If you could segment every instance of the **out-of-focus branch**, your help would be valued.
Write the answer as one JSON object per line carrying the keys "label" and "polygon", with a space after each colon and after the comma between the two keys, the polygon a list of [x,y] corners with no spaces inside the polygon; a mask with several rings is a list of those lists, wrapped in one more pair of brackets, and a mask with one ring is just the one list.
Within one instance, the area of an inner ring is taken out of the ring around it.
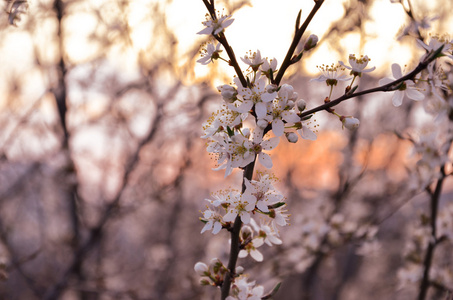
{"label": "out-of-focus branch", "polygon": [[163,105],[159,104],[157,110],[157,112],[150,131],[146,137],[140,142],[133,156],[129,160],[122,178],[122,184],[116,196],[107,206],[99,220],[96,226],[93,227],[90,231],[89,237],[85,243],[78,249],[71,264],[64,273],[59,282],[49,289],[43,298],[47,300],[57,299],[66,285],[70,275],[81,266],[87,253],[95,246],[102,235],[103,229],[107,222],[118,208],[121,197],[129,180],[129,178],[132,172],[136,167],[139,161],[139,155],[143,147],[153,139],[156,134],[163,115],[162,111]]}
{"label": "out-of-focus branch", "polygon": [[438,244],[436,240],[437,230],[436,228],[439,202],[443,183],[446,176],[445,171],[445,166],[442,166],[440,172],[441,170],[441,178],[438,179],[436,183],[436,187],[433,193],[430,193],[431,196],[430,201],[431,212],[430,219],[431,232],[431,236],[433,240],[429,242],[423,264],[424,267],[423,276],[421,280],[419,289],[418,300],[422,300],[426,299],[427,294],[430,284],[429,275],[432,263],[435,248]]}
{"label": "out-of-focus branch", "polygon": [[16,253],[8,241],[7,231],[1,219],[0,221],[0,239],[2,243],[6,250],[9,254],[12,266],[24,279],[27,285],[35,295],[39,298],[42,292],[42,290],[37,286],[35,281],[30,277],[26,274],[22,267],[23,264],[31,260],[35,259],[38,254],[42,251],[39,249],[26,257],[19,259],[16,255]]}

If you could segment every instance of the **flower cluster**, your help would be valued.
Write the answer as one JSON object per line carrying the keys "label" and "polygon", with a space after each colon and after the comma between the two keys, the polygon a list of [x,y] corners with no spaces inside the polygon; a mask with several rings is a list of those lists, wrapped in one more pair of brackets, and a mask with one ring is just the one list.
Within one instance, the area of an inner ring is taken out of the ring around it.
{"label": "flower cluster", "polygon": [[427,215],[423,214],[420,215],[417,223],[412,225],[408,230],[409,240],[405,247],[404,252],[405,264],[399,269],[397,274],[400,288],[416,284],[422,279],[423,271],[424,256],[427,250],[429,244],[437,245],[441,246],[436,251],[436,262],[431,270],[430,275],[431,280],[439,286],[451,289],[453,288],[453,273],[451,270],[452,261],[448,245],[453,242],[453,203],[450,203],[441,209],[436,221],[436,236],[432,236],[430,224],[431,220]]}
{"label": "flower cluster", "polygon": [[235,282],[232,287],[231,296],[226,297],[226,300],[234,300],[238,299],[243,300],[261,300],[264,295],[264,287],[255,285],[255,281],[247,282],[247,277],[241,276],[235,280]]}
{"label": "flower cluster", "polygon": [[[200,218],[205,224],[201,232],[212,230],[212,234],[216,234],[223,228],[229,228],[238,215],[244,224],[250,224],[251,226],[243,227],[242,240],[247,243],[249,251],[253,250],[250,246],[258,247],[265,243],[269,245],[278,243],[277,239],[278,235],[277,226],[286,226],[288,222],[288,215],[285,208],[284,196],[274,188],[273,184],[277,179],[269,174],[261,174],[259,181],[245,179],[246,190],[242,194],[235,190],[228,190],[220,191],[212,195],[212,199],[206,199],[210,205],[203,213],[203,217]],[[259,225],[251,217],[257,215],[263,216],[264,221]],[[255,231],[256,236],[253,236]]]}
{"label": "flower cluster", "polygon": [[448,155],[453,139],[453,131],[442,132],[433,128],[429,129],[427,128],[416,136],[411,139],[413,143],[412,155],[417,155],[419,158],[415,166],[415,170],[412,173],[412,187],[415,189],[424,189],[434,181],[442,177],[440,169],[442,166],[451,161]]}
{"label": "flower cluster", "polygon": [[[260,50],[256,52],[241,58],[254,72],[248,80],[249,85],[244,87],[237,76],[233,79],[235,85],[224,85],[217,87],[224,101],[223,108],[214,113],[210,119],[203,125],[204,135],[201,137],[207,139],[207,151],[217,156],[218,167],[214,170],[226,169],[225,176],[229,176],[234,168],[242,168],[254,161],[256,157],[261,164],[267,168],[271,168],[273,164],[269,155],[265,152],[276,148],[281,137],[285,136],[290,142],[297,142],[296,132],[304,139],[315,140],[316,136],[311,128],[309,119],[302,120],[299,115],[306,108],[305,100],[298,99],[298,95],[290,85],[285,84],[279,87],[269,82],[270,74],[275,73],[277,63],[276,59],[261,58]],[[273,132],[274,137],[267,138],[266,132]],[[249,127],[243,126],[247,119]],[[255,118],[251,121],[250,115]]]}
{"label": "flower cluster", "polygon": [[[349,54],[348,65],[343,62],[318,66],[321,75],[311,81],[324,82],[331,91],[319,106],[308,111],[306,101],[300,97],[291,85],[279,83],[288,66],[301,59],[303,53],[314,48],[318,42],[317,36],[311,35],[305,41],[302,52],[294,54],[295,49],[291,47],[283,64],[279,66],[277,60],[262,56],[261,51],[250,51],[240,59],[248,68],[243,74],[223,31],[234,22],[230,15],[215,16],[213,2],[204,1],[210,13],[202,24],[206,27],[197,34],[212,35],[219,43],[209,43],[201,52],[201,57],[197,62],[206,65],[219,59],[226,62],[235,69],[237,75],[230,84],[221,85],[217,88],[223,100],[222,106],[203,125],[203,137],[206,141],[207,151],[215,157],[217,165],[213,170],[225,170],[225,178],[238,168],[244,169],[242,191],[230,189],[213,193],[200,219],[205,224],[200,233],[210,231],[215,235],[225,229],[231,232],[231,253],[241,258],[249,256],[258,261],[264,261],[264,256],[259,250],[265,243],[269,246],[282,244],[279,234],[279,228],[288,224],[288,215],[284,196],[274,188],[275,178],[271,175],[262,173],[257,180],[252,180],[255,160],[268,169],[274,167],[269,152],[278,146],[282,137],[291,143],[296,143],[299,138],[313,140],[317,138],[311,122],[314,112],[322,110],[337,116],[343,128],[356,131],[360,124],[359,119],[337,113],[333,107],[344,100],[377,91],[394,93],[392,100],[394,106],[401,106],[405,97],[423,102],[426,111],[441,120],[453,121],[453,101],[451,80],[438,63],[438,57],[453,58],[452,43],[447,36],[431,36],[429,42],[417,41],[426,52],[415,70],[404,75],[401,66],[395,63],[391,67],[393,78],[384,78],[379,81],[380,87],[356,93],[358,86],[353,84],[365,74],[374,71],[375,67],[367,67],[371,59],[366,55]],[[358,254],[367,255],[381,247],[375,239],[377,227],[371,224],[365,225],[348,219],[337,210],[332,210],[328,218],[308,217],[302,226],[303,258],[303,268],[318,254],[352,241],[362,241],[357,250]],[[444,165],[450,161],[448,155],[453,139],[453,129],[439,135],[438,131],[410,139],[414,144],[414,152],[420,158],[417,164],[418,187],[426,188],[437,179],[445,178]],[[202,278],[202,284],[222,287],[222,293],[229,292],[228,300],[241,299],[263,299],[264,288],[249,280],[240,267],[228,269],[216,258],[209,266],[200,262],[195,265],[195,270]],[[438,226],[443,237],[430,237],[428,231],[433,229],[425,225],[416,233],[418,243],[408,250],[409,256],[426,250],[427,246],[441,239],[451,238],[451,223],[443,217]],[[402,270],[399,276],[413,282],[421,278],[423,269],[412,263],[412,271]],[[344,92],[337,100],[332,100],[333,91],[341,82],[345,82]],[[296,24],[297,45],[302,37],[299,14]],[[220,57],[221,45],[226,49],[229,61]],[[417,31],[425,25],[416,24]]]}

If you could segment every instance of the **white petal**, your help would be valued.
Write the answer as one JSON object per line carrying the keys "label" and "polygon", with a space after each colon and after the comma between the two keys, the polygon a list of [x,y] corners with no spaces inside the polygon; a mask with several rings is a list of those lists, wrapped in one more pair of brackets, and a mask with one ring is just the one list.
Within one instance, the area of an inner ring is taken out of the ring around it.
{"label": "white petal", "polygon": [[245,250],[240,250],[238,257],[241,258],[243,258],[247,256],[248,254],[249,253]]}
{"label": "white petal", "polygon": [[316,134],[306,126],[304,126],[303,125],[302,130],[298,130],[299,134],[302,132],[301,137],[305,139],[312,140],[316,140],[317,138]]}
{"label": "white petal", "polygon": [[424,94],[417,90],[413,89],[407,89],[406,91],[406,95],[410,98],[417,101],[425,99],[424,98]]}
{"label": "white petal", "polygon": [[395,107],[401,106],[403,98],[404,98],[404,93],[400,91],[396,91],[392,98],[392,102]]}
{"label": "white petal", "polygon": [[360,71],[364,73],[375,71],[374,70],[376,69],[375,65],[374,67],[367,69]]}
{"label": "white petal", "polygon": [[220,222],[215,222],[214,225],[212,232],[213,234],[217,234],[222,228],[222,226]]}
{"label": "white petal", "polygon": [[271,243],[278,245],[282,244],[282,241],[278,238],[272,235],[268,235],[267,237]]}
{"label": "white petal", "polygon": [[255,260],[259,262],[263,261],[263,255],[257,250],[252,250],[250,253],[250,254]]}
{"label": "white petal", "polygon": [[261,100],[266,103],[271,101],[275,99],[278,93],[277,92],[269,93],[266,92],[261,95]]}
{"label": "white petal", "polygon": [[269,169],[273,167],[272,161],[269,155],[263,152],[260,152],[258,156],[259,162],[265,167]]}
{"label": "white petal", "polygon": [[236,217],[237,215],[238,214],[232,211],[228,212],[224,217],[223,215],[223,220],[227,222],[235,221],[234,220]]}
{"label": "white petal", "polygon": [[389,78],[384,78],[380,80],[379,81],[379,85],[386,85],[394,81],[393,79]]}
{"label": "white petal", "polygon": [[207,27],[197,33],[198,34],[208,34],[208,35],[212,33],[213,29],[212,27]]}
{"label": "white petal", "polygon": [[258,102],[255,106],[255,108],[256,114],[259,119],[261,119],[265,117],[267,113],[267,104],[263,102]]}
{"label": "white petal", "polygon": [[213,224],[212,223],[214,222],[210,221],[206,223],[201,232],[201,233],[205,233],[204,232],[211,229]]}
{"label": "white petal", "polygon": [[261,144],[262,148],[265,150],[271,150],[275,148],[276,148],[279,143],[280,139],[278,137],[274,137],[264,141]]}
{"label": "white petal", "polygon": [[244,101],[240,106],[235,109],[233,109],[231,108],[235,106],[229,107],[229,108],[233,110],[237,111],[241,113],[248,113],[251,109],[253,105],[253,102],[250,100],[246,100],[248,101]]}
{"label": "white petal", "polygon": [[319,77],[311,79],[310,82],[313,81],[322,82],[327,80],[328,78],[325,76],[324,75],[320,75]]}
{"label": "white petal", "polygon": [[292,110],[290,111],[285,111],[282,113],[282,117],[286,122],[295,123],[300,121],[300,117],[293,111]]}
{"label": "white petal", "polygon": [[223,28],[226,28],[232,24],[234,20],[234,18],[230,18],[232,19],[229,19],[223,22],[222,25]]}
{"label": "white petal", "polygon": [[284,124],[282,120],[280,119],[275,119],[272,123],[272,130],[275,135],[275,136],[279,137],[283,135],[284,133]]}
{"label": "white petal", "polygon": [[401,68],[399,64],[394,63],[394,65],[393,63],[391,67],[392,69],[392,73],[395,79],[398,79],[402,77],[402,72]]}
{"label": "white petal", "polygon": [[264,239],[262,238],[256,238],[253,240],[253,244],[255,248],[257,248],[263,245],[264,243]]}
{"label": "white petal", "polygon": [[259,209],[263,212],[269,212],[268,206],[267,206],[266,202],[262,201],[258,201],[256,205],[258,208]]}
{"label": "white petal", "polygon": [[241,220],[244,224],[248,224],[250,221],[250,214],[246,212],[245,212],[241,214]]}

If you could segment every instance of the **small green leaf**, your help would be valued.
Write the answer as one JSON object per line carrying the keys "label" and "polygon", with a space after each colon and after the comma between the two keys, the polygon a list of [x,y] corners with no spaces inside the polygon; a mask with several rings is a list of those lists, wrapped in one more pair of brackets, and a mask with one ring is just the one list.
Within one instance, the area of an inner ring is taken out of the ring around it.
{"label": "small green leaf", "polygon": [[229,137],[230,137],[234,136],[234,132],[228,125],[227,128],[227,132]]}
{"label": "small green leaf", "polygon": [[278,202],[274,204],[268,206],[268,208],[273,209],[275,209],[285,205],[287,203],[283,202]]}
{"label": "small green leaf", "polygon": [[352,94],[357,90],[358,86],[357,84],[356,86],[355,86],[347,92],[347,95],[351,95]]}
{"label": "small green leaf", "polygon": [[302,10],[300,10],[297,17],[295,27],[295,31],[297,34],[297,30],[298,31],[300,27],[300,23],[301,15]]}
{"label": "small green leaf", "polygon": [[273,295],[274,297],[275,295],[278,291],[281,285],[281,282],[279,282],[273,289],[270,293],[262,297],[261,299],[272,299]]}
{"label": "small green leaf", "polygon": [[303,55],[303,50],[302,52],[297,55],[298,56],[293,56],[293,58],[291,60],[291,64],[298,63],[296,62],[300,61]]}

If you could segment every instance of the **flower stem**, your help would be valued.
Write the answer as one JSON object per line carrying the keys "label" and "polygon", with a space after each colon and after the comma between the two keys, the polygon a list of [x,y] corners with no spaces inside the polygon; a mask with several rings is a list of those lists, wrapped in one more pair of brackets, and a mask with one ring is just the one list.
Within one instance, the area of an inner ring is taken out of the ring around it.
{"label": "flower stem", "polygon": [[[235,220],[233,227],[230,232],[231,236],[231,240],[230,253],[228,265],[228,271],[225,276],[224,281],[221,288],[221,299],[225,300],[229,295],[232,279],[234,278],[235,274],[236,265],[240,249],[240,245],[239,240],[240,230],[242,226],[242,222],[240,216],[238,215]],[[244,168],[242,188],[242,193],[244,193],[246,188],[245,183],[245,178],[251,180],[253,175],[256,158],[255,154],[255,160],[248,165]]]}

